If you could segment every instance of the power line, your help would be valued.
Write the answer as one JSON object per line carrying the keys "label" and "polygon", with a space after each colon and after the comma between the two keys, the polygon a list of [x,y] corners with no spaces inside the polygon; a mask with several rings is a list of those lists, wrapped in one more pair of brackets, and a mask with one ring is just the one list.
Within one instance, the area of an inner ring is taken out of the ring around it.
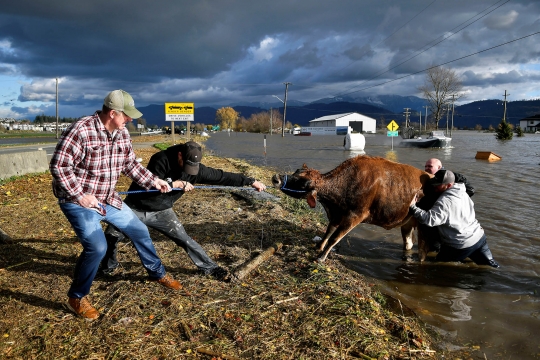
{"label": "power line", "polygon": [[[463,27],[457,31],[430,46],[426,48],[424,48],[435,41],[441,37],[440,36],[421,47],[425,49],[406,59],[394,66],[384,71],[378,73],[374,76],[361,82],[360,84],[354,86],[343,92],[338,93],[333,97],[349,94],[348,91],[365,83],[372,80],[377,78],[382,75],[409,61],[413,59],[432,48],[441,43],[460,32],[471,25],[480,20],[491,13],[496,10],[511,0],[506,0],[505,2],[499,5],[495,8],[491,10],[472,22]],[[452,31],[458,28],[472,19],[478,16],[495,5],[504,0],[499,0],[488,7],[465,21],[450,30]]]}
{"label": "power line", "polygon": [[511,43],[530,37],[534,35],[540,34],[540,31],[522,37],[517,39],[511,40],[507,42],[485,49],[465,56],[452,60],[436,65],[430,67],[419,71],[390,80],[374,85],[357,90],[344,94],[342,95],[346,95],[365,90],[399,80],[421,73],[437,67],[438,67],[457,61],[479,54]]}

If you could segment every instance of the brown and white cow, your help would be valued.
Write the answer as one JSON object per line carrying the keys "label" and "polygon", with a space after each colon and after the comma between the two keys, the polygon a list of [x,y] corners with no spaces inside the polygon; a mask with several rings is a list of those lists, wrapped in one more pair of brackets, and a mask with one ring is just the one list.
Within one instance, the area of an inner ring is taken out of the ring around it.
{"label": "brown and white cow", "polygon": [[[422,194],[421,190],[431,175],[410,165],[393,162],[380,157],[362,155],[347,160],[328,173],[322,174],[317,170],[304,166],[291,175],[274,175],[272,179],[273,185],[288,195],[297,198],[305,198],[310,207],[314,208],[318,200],[326,211],[329,222],[325,235],[318,248],[320,252],[318,262],[324,262],[332,248],[348,233],[360,223],[368,223],[391,229],[400,226],[404,244],[404,252],[411,250],[413,245],[413,231],[416,226],[416,220],[408,214],[410,204],[416,193]],[[420,261],[424,260],[427,253],[427,245],[419,235],[418,244]]]}

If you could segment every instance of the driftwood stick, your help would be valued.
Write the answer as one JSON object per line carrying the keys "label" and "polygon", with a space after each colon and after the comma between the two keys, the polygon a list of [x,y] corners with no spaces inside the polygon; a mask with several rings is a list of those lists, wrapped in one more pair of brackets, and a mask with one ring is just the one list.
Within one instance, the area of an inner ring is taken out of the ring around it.
{"label": "driftwood stick", "polygon": [[211,350],[203,348],[197,348],[194,350],[200,353],[228,360],[240,360],[240,358],[232,356],[231,356],[217,352],[215,352]]}
{"label": "driftwood stick", "polygon": [[27,261],[22,262],[12,265],[5,267],[0,269],[0,271],[4,271],[8,269],[22,265],[28,263],[32,262],[33,261],[32,259]]}
{"label": "driftwood stick", "polygon": [[286,302],[293,301],[299,299],[299,296],[297,296],[295,297],[282,300],[277,301],[273,304],[280,304]]}
{"label": "driftwood stick", "polygon": [[269,258],[277,251],[281,249],[283,243],[276,243],[267,249],[252,260],[241,267],[233,276],[232,280],[235,281],[241,280],[249,274],[253,270],[258,267],[258,266]]}
{"label": "driftwood stick", "polygon": [[185,335],[188,341],[191,341],[192,339],[192,334],[190,329],[188,325],[183,321],[181,321],[181,325],[183,330],[184,330]]}
{"label": "driftwood stick", "polygon": [[13,241],[10,236],[1,229],[0,230],[0,244],[8,244],[13,242]]}
{"label": "driftwood stick", "polygon": [[350,355],[355,357],[367,360],[377,360],[375,359],[370,357],[362,353],[355,351],[354,351],[350,353]]}

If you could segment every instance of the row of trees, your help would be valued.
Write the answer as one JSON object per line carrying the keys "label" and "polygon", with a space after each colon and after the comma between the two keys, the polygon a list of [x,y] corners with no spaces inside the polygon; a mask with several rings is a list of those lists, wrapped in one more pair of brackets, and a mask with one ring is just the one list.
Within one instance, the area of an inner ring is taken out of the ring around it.
{"label": "row of trees", "polygon": [[[216,111],[216,121],[222,130],[244,131],[258,133],[269,133],[272,131],[276,131],[281,130],[283,123],[283,115],[278,111],[274,110],[264,111],[259,113],[253,114],[247,119],[231,107],[222,107]],[[292,122],[285,122],[285,128],[292,128]]]}
{"label": "row of trees", "polygon": [[[56,121],[56,116],[46,116],[48,115],[40,114],[42,115],[37,115],[34,120],[34,124],[55,123]],[[62,123],[71,123],[77,120],[78,120],[78,118],[66,117],[61,117],[63,118],[59,118],[59,122]]]}

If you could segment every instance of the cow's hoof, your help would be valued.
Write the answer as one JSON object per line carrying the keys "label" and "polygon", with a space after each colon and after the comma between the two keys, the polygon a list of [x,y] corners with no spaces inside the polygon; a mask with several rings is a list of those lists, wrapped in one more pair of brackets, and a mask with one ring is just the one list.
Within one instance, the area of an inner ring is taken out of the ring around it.
{"label": "cow's hoof", "polygon": [[321,264],[325,262],[326,258],[327,257],[322,258],[324,257],[320,257],[318,258],[317,258],[316,262]]}
{"label": "cow's hoof", "polygon": [[408,262],[414,262],[414,260],[412,254],[405,254],[402,256],[402,260]]}

